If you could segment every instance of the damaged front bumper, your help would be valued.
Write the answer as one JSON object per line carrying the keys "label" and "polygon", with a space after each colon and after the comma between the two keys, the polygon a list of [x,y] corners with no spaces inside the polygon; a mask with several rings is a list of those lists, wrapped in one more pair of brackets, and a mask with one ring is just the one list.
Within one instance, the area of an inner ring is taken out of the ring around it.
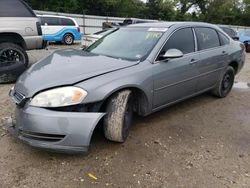
{"label": "damaged front bumper", "polygon": [[42,108],[35,107],[19,108],[18,105],[16,109],[15,120],[12,124],[8,129],[10,133],[20,140],[26,143],[31,146],[38,148],[57,152],[70,153],[75,153],[84,152],[88,151],[88,149],[93,132],[97,124],[100,120],[106,113],[98,113],[76,112],[61,112],[49,110]]}

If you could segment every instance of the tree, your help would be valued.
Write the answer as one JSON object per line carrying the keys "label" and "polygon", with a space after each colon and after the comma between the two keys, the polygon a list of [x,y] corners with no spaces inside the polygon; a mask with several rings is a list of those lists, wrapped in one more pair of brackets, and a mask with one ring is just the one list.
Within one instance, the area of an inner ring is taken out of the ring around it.
{"label": "tree", "polygon": [[238,0],[214,0],[208,5],[206,13],[205,18],[204,20],[208,22],[220,24],[227,24],[229,25],[238,24],[239,18],[241,14],[240,5]]}
{"label": "tree", "polygon": [[146,5],[147,9],[146,14],[149,19],[169,20],[173,20],[175,17],[174,5],[172,1],[168,0],[148,0],[147,4]]}
{"label": "tree", "polygon": [[234,25],[243,25],[250,26],[250,0],[149,0],[145,3],[139,0],[42,0],[26,0],[27,3],[32,6],[33,9],[38,10],[43,10],[60,12],[97,15],[104,16],[135,17],[149,19],[164,20],[168,21],[172,20],[183,21],[187,20],[200,21],[204,21],[213,23]]}

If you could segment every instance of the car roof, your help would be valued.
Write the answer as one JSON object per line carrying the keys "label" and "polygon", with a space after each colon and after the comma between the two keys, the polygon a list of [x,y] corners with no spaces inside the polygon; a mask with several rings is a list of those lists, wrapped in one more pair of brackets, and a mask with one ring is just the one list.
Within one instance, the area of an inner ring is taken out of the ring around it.
{"label": "car roof", "polygon": [[203,22],[165,22],[161,21],[163,22],[155,22],[147,23],[133,24],[126,26],[129,27],[148,27],[169,28],[175,25],[178,26],[196,26],[211,27],[218,28],[218,27],[212,24],[207,23]]}
{"label": "car roof", "polygon": [[49,17],[62,18],[74,19],[75,18],[64,16],[50,15],[36,15],[39,17]]}

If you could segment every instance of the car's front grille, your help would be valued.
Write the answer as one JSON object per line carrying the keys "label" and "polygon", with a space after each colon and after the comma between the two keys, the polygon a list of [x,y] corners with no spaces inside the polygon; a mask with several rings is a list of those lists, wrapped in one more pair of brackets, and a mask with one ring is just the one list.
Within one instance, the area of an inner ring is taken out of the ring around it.
{"label": "car's front grille", "polygon": [[63,138],[64,140],[65,135],[49,134],[37,133],[25,131],[20,131],[20,133],[23,137],[35,140],[49,142],[57,142],[62,140]]}
{"label": "car's front grille", "polygon": [[10,95],[11,97],[17,105],[22,106],[25,104],[26,99],[25,95],[24,95],[21,93],[17,91],[10,91]]}
{"label": "car's front grille", "polygon": [[25,96],[24,95],[20,93],[15,91],[13,96],[19,104],[20,103],[25,99]]}

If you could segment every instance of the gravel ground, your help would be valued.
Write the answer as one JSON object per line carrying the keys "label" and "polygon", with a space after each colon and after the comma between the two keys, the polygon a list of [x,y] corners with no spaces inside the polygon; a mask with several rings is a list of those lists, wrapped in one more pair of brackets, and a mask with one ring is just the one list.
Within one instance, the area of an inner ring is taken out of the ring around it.
{"label": "gravel ground", "polygon": [[[6,123],[13,112],[15,106],[9,98],[7,94],[13,84],[0,85],[0,187],[6,188],[11,187],[53,187],[57,188],[76,187],[122,187],[154,187],[158,188],[181,187],[199,188],[204,187],[250,187],[250,146],[250,110],[250,90],[245,83],[250,82],[250,55],[248,55],[247,62],[243,70],[236,78],[237,82],[229,96],[224,99],[217,99],[208,94],[202,95],[173,106],[144,118],[137,116],[126,144],[117,144],[106,141],[101,133],[95,132],[88,154],[71,155],[56,154],[37,150],[23,144],[11,137],[6,130]],[[50,46],[48,50],[32,51],[29,54],[32,64],[61,46]],[[97,178],[90,177],[89,172]]]}

